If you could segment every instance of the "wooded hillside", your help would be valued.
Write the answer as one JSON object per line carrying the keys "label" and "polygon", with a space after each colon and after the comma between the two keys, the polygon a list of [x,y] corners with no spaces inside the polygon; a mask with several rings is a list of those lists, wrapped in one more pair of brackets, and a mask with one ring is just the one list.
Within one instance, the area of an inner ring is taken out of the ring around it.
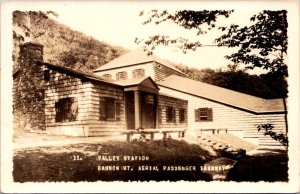
{"label": "wooded hillside", "polygon": [[91,70],[95,69],[121,55],[126,52],[126,49],[117,46],[113,46],[77,31],[75,31],[63,24],[59,23],[50,17],[59,17],[56,13],[51,11],[47,12],[41,12],[31,11],[27,12],[17,11],[13,11],[13,38],[14,48],[12,56],[14,63],[14,71],[18,69],[19,65],[18,61],[19,51],[19,45],[27,41],[32,41],[44,45],[44,61],[58,65],[65,66],[87,72],[91,72]]}
{"label": "wooded hillside", "polygon": [[208,68],[203,69],[191,68],[185,65],[181,64],[172,64],[175,66],[190,77],[190,78],[195,80],[200,81],[221,87],[233,90],[255,96],[267,99],[280,98],[288,96],[287,80],[283,79],[277,79],[276,73],[270,72],[266,74],[256,75],[252,75],[248,73],[246,69],[239,69],[237,65],[228,65],[226,69],[216,69],[216,70]]}

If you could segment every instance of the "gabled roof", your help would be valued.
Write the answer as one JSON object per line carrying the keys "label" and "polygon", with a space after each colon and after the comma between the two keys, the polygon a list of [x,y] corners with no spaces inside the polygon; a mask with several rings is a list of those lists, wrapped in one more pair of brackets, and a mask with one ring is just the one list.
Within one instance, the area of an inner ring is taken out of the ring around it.
{"label": "gabled roof", "polygon": [[48,63],[43,62],[41,61],[37,61],[38,66],[39,65],[44,65],[51,69],[52,69],[68,74],[81,78],[82,78],[93,81],[109,84],[113,85],[117,87],[121,87],[124,88],[132,86],[137,86],[149,88],[152,88],[158,91],[160,89],[159,88],[155,82],[153,81],[151,77],[145,77],[130,79],[122,80],[118,81],[108,80],[99,76],[94,76],[96,75],[86,73],[69,68]]}
{"label": "gabled roof", "polygon": [[96,72],[113,69],[119,68],[127,66],[130,66],[142,64],[149,62],[155,62],[160,63],[160,64],[170,68],[183,74],[185,74],[179,70],[165,60],[164,60],[153,54],[152,55],[148,55],[147,52],[145,52],[143,48],[138,48],[123,55],[96,69],[96,70],[93,71]]}
{"label": "gabled roof", "polygon": [[155,82],[154,82],[150,76],[148,77],[144,77],[129,79],[116,81],[112,83],[114,83],[125,87],[139,85],[144,83],[144,84],[149,86],[149,85],[154,87],[158,89],[159,89],[159,88]]}
{"label": "gabled roof", "polygon": [[150,76],[148,77],[144,77],[131,79],[116,81],[114,83],[119,85],[123,87],[124,87],[124,91],[134,91],[134,90],[150,92],[151,93],[158,93],[159,89],[159,88],[155,82],[154,82]]}
{"label": "gabled roof", "polygon": [[283,104],[282,99],[265,99],[249,95],[231,90],[209,84],[187,78],[182,77],[174,75],[172,75],[162,80],[157,83],[158,85],[179,91],[199,97],[205,98],[205,99],[217,102],[237,108],[241,109],[246,110],[253,113],[269,113],[284,112],[284,108]]}
{"label": "gabled roof", "polygon": [[84,78],[92,81],[96,81],[111,84],[116,86],[120,86],[110,81],[109,81],[106,79],[99,76],[94,76],[96,75],[86,73],[69,68],[52,64],[43,62],[41,61],[37,61],[37,64],[40,65],[44,65],[51,69],[57,70],[64,73],[74,75],[80,78]]}

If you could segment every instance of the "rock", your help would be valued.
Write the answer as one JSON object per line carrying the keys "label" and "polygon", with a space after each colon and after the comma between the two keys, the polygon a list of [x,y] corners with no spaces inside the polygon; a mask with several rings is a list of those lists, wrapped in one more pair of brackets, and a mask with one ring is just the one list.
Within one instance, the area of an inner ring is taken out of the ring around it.
{"label": "rock", "polygon": [[205,165],[201,167],[201,171],[204,173],[209,175],[212,180],[227,180],[227,177],[230,170],[236,165],[237,161],[229,158],[223,157],[221,157],[214,160],[208,162],[204,164]]}

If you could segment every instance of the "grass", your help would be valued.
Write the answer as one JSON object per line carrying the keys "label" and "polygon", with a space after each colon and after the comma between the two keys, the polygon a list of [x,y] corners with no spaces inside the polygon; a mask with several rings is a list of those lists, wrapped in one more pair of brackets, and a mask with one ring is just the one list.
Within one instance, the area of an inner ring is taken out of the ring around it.
{"label": "grass", "polygon": [[[83,181],[147,181],[153,180],[158,181],[176,181],[183,180],[188,181],[211,180],[209,176],[201,172],[200,167],[207,162],[217,158],[207,151],[195,144],[190,144],[184,141],[171,140],[160,140],[145,142],[110,142],[95,144],[74,144],[62,146],[40,147],[22,149],[15,152],[13,160],[14,167],[13,172],[13,177],[15,182],[43,182],[48,181],[53,182],[70,181],[74,182]],[[275,150],[241,158],[240,158],[234,168],[229,171],[228,180],[237,181],[267,181],[271,182],[278,181],[288,181],[288,156],[286,151],[282,150],[274,151]],[[149,156],[149,161],[98,161],[96,157],[101,155],[114,156]],[[98,171],[98,166],[108,165],[131,166],[134,171]],[[196,171],[161,171],[163,165],[168,166],[197,166]],[[158,166],[159,171],[138,171],[138,166],[142,165],[149,166]],[[79,156],[83,160],[74,160],[74,155]]]}
{"label": "grass", "polygon": [[[15,153],[13,160],[14,166],[13,172],[14,182],[21,182],[70,181],[76,182],[79,181],[147,181],[153,180],[160,181],[166,180],[173,181],[185,180],[189,181],[208,180],[208,177],[199,170],[201,165],[213,159],[209,152],[202,149],[197,145],[193,144],[189,144],[184,141],[172,140],[158,140],[147,142],[110,142],[98,144],[80,144],[56,147],[42,147],[20,150]],[[98,161],[96,157],[100,155],[115,156],[149,156],[149,161]],[[98,165],[120,165],[118,166],[130,165],[134,171],[97,171]],[[197,166],[197,171],[162,171],[161,168],[165,165]],[[158,166],[159,171],[137,171],[139,165]],[[74,155],[79,156],[83,160],[74,160]]]}

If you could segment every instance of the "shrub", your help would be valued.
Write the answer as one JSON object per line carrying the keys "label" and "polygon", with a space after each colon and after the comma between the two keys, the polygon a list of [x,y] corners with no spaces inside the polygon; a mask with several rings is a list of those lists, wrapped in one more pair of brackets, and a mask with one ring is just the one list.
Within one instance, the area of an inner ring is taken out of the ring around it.
{"label": "shrub", "polygon": [[282,133],[277,134],[276,132],[272,131],[274,127],[272,124],[268,123],[269,124],[261,124],[257,126],[258,131],[264,130],[264,135],[266,136],[268,135],[275,140],[279,142],[287,149],[288,149],[288,137],[281,132]]}

